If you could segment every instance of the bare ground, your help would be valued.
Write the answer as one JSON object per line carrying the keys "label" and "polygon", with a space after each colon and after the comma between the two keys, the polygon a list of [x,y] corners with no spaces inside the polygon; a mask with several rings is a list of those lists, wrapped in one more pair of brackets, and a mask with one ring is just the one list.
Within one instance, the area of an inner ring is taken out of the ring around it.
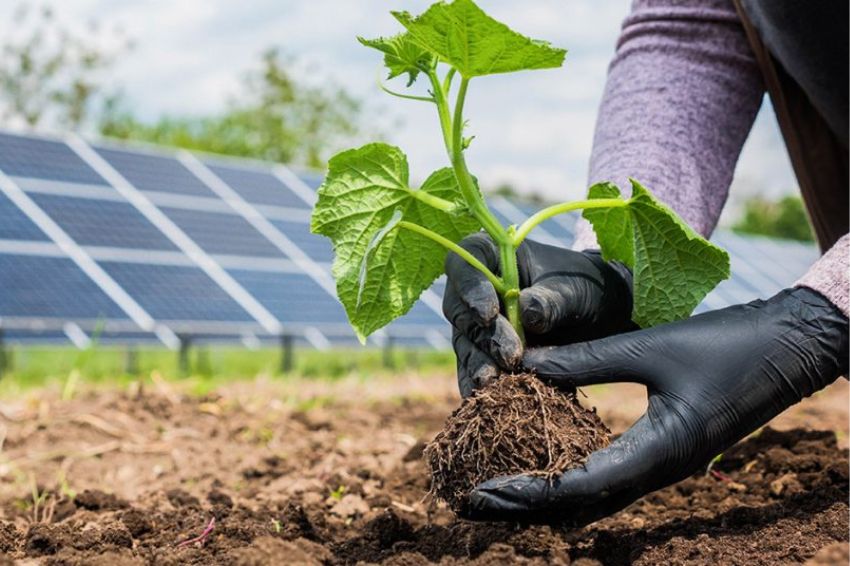
{"label": "bare ground", "polygon": [[[264,380],[235,384],[204,398],[187,396],[158,378],[125,391],[88,390],[70,401],[59,401],[56,391],[46,390],[0,405],[0,438],[4,438],[0,475],[0,563],[41,564],[351,564],[359,562],[394,564],[660,564],[725,564],[848,564],[848,386],[844,379],[777,418],[768,429],[726,453],[711,476],[700,475],[646,497],[612,517],[578,531],[508,525],[481,525],[458,521],[444,508],[429,514],[422,499],[429,485],[420,452],[458,402],[451,377],[411,375],[365,381],[350,379],[334,383],[299,380]],[[646,406],[641,388],[609,386],[590,389],[584,403],[595,406],[614,432],[621,432]],[[209,531],[201,542],[183,543],[202,534]]]}

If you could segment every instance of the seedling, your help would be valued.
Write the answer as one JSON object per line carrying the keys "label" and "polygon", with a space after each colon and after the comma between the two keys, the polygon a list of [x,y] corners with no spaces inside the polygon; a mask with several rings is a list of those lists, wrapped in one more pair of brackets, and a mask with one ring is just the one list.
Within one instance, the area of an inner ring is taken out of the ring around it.
{"label": "seedling", "polygon": [[[390,79],[406,75],[408,89],[421,80],[428,84],[428,93],[402,93],[380,85],[387,93],[413,102],[434,105],[451,167],[434,171],[418,189],[410,186],[407,157],[398,147],[378,142],[339,153],[330,160],[328,174],[319,191],[310,229],[332,239],[335,252],[333,269],[338,295],[360,340],[408,312],[419,297],[442,273],[446,254],[452,251],[483,273],[492,283],[502,299],[505,315],[522,338],[518,304],[520,285],[515,251],[536,226],[557,215],[580,210],[593,226],[605,260],[618,260],[634,270],[634,321],[643,327],[686,317],[716,284],[729,276],[729,260],[726,252],[702,238],[636,180],[631,180],[631,197],[625,198],[613,183],[599,183],[589,188],[587,199],[545,207],[519,225],[503,226],[491,212],[465,160],[473,138],[468,133],[464,105],[472,80],[492,74],[561,67],[566,51],[519,34],[484,13],[472,0],[437,2],[416,18],[406,12],[391,12],[406,30],[390,38],[358,39],[363,45],[383,52]],[[458,244],[462,238],[483,229],[500,249],[500,270],[494,273]]]}
{"label": "seedling", "polygon": [[330,491],[330,497],[337,501],[341,500],[346,491],[346,487],[344,485],[340,485],[334,490]]}

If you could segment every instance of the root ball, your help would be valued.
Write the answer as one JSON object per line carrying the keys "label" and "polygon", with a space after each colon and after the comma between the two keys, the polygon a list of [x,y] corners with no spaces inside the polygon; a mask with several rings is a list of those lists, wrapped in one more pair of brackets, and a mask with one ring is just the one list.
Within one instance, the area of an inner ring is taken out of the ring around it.
{"label": "root ball", "polygon": [[553,478],[567,470],[582,465],[590,453],[609,444],[610,432],[595,412],[580,405],[575,394],[557,390],[529,374],[504,375],[466,399],[448,418],[443,429],[425,449],[424,455],[431,472],[431,496],[445,501],[455,510],[460,509],[473,488],[483,481],[505,475],[528,474]]}

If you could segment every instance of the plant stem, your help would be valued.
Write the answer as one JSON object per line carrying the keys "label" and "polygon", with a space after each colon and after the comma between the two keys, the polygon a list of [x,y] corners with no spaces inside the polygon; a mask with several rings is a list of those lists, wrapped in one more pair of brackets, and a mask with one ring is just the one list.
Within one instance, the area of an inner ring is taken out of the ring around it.
{"label": "plant stem", "polygon": [[507,233],[493,214],[487,207],[480,192],[475,183],[466,165],[463,150],[463,110],[469,79],[462,77],[456,100],[454,114],[452,118],[452,139],[450,155],[452,163],[459,186],[464,197],[473,214],[481,223],[483,227],[496,242],[501,244],[507,240]]}
{"label": "plant stem", "polygon": [[[520,338],[521,342],[525,344],[524,331],[520,317],[519,302],[519,278],[516,254],[516,248],[511,241],[500,244],[500,263],[504,290],[500,292],[504,305],[506,317]],[[513,237],[513,225],[508,230],[508,235]]]}
{"label": "plant stem", "polygon": [[[450,112],[447,94],[434,69],[428,73],[437,107],[446,149],[465,203],[473,215],[496,242],[501,242],[507,240],[507,234],[505,230],[487,207],[466,165],[463,153],[463,142],[462,138],[463,124],[462,112],[469,80],[463,77],[455,105],[454,117]],[[451,81],[446,80],[445,87]]]}
{"label": "plant stem", "polygon": [[451,213],[456,212],[460,207],[455,203],[441,198],[421,190],[409,188],[408,191],[411,196],[421,202],[441,211]]}
{"label": "plant stem", "polygon": [[428,238],[442,245],[458,255],[473,267],[482,272],[493,285],[500,294],[505,293],[507,289],[503,280],[494,274],[482,263],[469,252],[450,240],[432,231],[417,224],[402,220],[398,224],[399,227],[415,232]]}
{"label": "plant stem", "polygon": [[436,102],[446,149],[450,159],[462,196],[472,215],[477,219],[499,248],[502,279],[498,278],[476,259],[464,250],[463,254],[450,247],[456,253],[484,274],[493,283],[503,302],[507,318],[524,344],[525,340],[519,313],[519,279],[514,240],[514,227],[504,228],[487,206],[465,163],[463,137],[463,108],[468,87],[469,79],[462,77],[455,103],[454,114],[450,113],[447,97],[452,78],[455,73],[454,69],[450,70],[442,85],[433,68],[428,74],[431,81],[434,98]]}
{"label": "plant stem", "polygon": [[628,206],[628,201],[618,198],[610,198],[608,199],[592,199],[558,204],[542,209],[530,217],[519,226],[513,238],[513,245],[518,247],[519,245],[537,225],[554,216],[568,212],[581,209],[604,208],[614,208]]}

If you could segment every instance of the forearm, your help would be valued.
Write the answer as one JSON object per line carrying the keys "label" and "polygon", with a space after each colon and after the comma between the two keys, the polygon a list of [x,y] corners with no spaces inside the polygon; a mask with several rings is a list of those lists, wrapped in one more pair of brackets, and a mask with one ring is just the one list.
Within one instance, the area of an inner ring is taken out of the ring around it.
{"label": "forearm", "polygon": [[822,257],[810,269],[794,286],[801,287],[806,287],[816,291],[825,297],[848,317],[850,317],[850,235],[845,235]]}
{"label": "forearm", "polygon": [[[731,0],[636,0],[623,28],[611,66],[597,121],[589,174],[589,184],[605,180],[613,181],[625,190],[629,185],[626,178],[634,177],[647,186],[700,233],[707,236],[713,231],[725,202],[737,159],[760,106],[764,90],[759,71]],[[597,247],[590,225],[581,221],[574,249],[586,249]]]}

